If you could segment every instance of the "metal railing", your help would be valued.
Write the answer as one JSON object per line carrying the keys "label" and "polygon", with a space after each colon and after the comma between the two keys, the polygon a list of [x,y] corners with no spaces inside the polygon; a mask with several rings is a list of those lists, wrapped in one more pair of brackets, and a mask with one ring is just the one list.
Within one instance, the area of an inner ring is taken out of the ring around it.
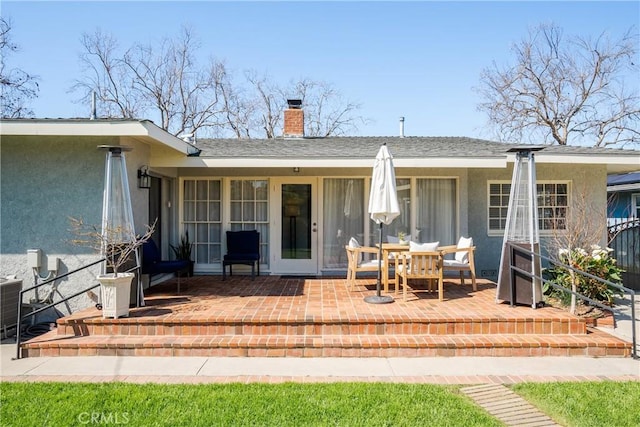
{"label": "metal railing", "polygon": [[[635,360],[639,358],[637,351],[635,301],[635,290],[626,287],[598,277],[555,260],[517,245],[507,242],[510,248],[509,253],[518,252],[528,255],[532,261],[537,258],[546,261],[550,264],[571,270],[573,272],[607,285],[630,295],[631,317],[632,349],[632,356]],[[624,314],[620,308],[606,305],[600,302],[546,279],[542,276],[542,272],[538,275],[530,271],[526,271],[516,266],[511,261],[510,266],[511,273],[509,276],[512,298],[512,306],[515,295],[515,273],[524,275],[533,280],[538,278],[543,284],[547,284],[559,290],[573,294],[577,297],[605,310],[611,311],[614,316],[614,325],[615,323],[615,314]]]}
{"label": "metal railing", "polygon": [[635,290],[640,290],[640,218],[608,218],[608,247],[612,248],[618,264],[625,270],[622,275],[626,283]]}
{"label": "metal railing", "polygon": [[[43,286],[47,285],[61,279],[72,275],[106,261],[106,257],[64,274],[57,276],[20,291],[18,301],[18,309],[16,331],[16,355],[15,359],[21,359],[22,329],[22,325],[23,321],[43,311],[72,299],[100,286],[100,282],[95,284],[62,299],[58,301],[53,301],[22,316],[22,303],[24,295],[28,292],[36,290]],[[137,276],[136,305],[140,307],[140,295],[141,275],[139,270]],[[125,272],[131,272],[142,269],[140,265],[136,265]]]}

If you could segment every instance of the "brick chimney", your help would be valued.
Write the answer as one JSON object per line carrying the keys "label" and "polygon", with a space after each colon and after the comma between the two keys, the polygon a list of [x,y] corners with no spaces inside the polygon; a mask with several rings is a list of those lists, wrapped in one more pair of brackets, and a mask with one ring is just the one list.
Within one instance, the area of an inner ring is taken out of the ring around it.
{"label": "brick chimney", "polygon": [[304,113],[301,106],[302,105],[302,101],[298,99],[287,99],[288,107],[284,112],[284,125],[283,136],[288,138],[303,137],[304,135]]}

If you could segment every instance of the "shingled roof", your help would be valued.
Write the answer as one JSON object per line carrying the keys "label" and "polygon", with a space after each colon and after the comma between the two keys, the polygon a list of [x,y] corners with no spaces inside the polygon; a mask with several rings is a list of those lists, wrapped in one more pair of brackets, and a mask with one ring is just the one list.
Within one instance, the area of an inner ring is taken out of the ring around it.
{"label": "shingled roof", "polygon": [[[381,145],[386,142],[395,159],[452,157],[491,158],[505,156],[509,149],[523,146],[492,141],[462,137],[336,137],[316,138],[307,137],[303,138],[243,139],[199,139],[196,146],[201,150],[200,157],[231,158],[308,158],[324,159],[373,158]],[[640,156],[640,151],[619,149],[553,145],[545,147],[538,155],[619,155]]]}

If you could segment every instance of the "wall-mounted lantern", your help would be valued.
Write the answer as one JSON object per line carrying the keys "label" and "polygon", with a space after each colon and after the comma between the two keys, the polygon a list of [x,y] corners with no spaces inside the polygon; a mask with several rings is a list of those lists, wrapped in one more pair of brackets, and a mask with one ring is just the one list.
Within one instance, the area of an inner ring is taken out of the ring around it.
{"label": "wall-mounted lantern", "polygon": [[151,177],[148,173],[148,166],[145,165],[140,168],[137,173],[138,181],[138,188],[145,189],[149,189],[151,186]]}

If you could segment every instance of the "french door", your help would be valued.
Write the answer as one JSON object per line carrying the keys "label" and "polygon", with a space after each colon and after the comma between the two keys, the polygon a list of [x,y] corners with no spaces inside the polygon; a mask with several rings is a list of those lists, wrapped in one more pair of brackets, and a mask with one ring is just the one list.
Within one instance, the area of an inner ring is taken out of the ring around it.
{"label": "french door", "polygon": [[272,201],[271,222],[273,241],[273,256],[271,269],[272,273],[283,274],[317,275],[318,271],[318,245],[317,178],[294,177],[272,179]]}

